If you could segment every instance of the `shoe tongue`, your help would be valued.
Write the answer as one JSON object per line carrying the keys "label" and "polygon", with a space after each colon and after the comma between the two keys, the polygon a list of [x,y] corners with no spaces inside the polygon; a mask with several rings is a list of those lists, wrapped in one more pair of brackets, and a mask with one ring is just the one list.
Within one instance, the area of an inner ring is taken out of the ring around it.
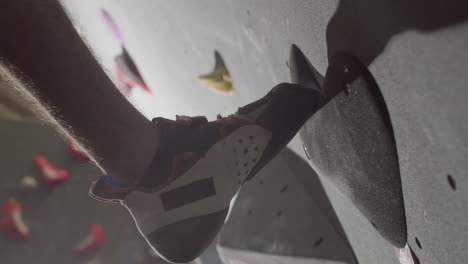
{"label": "shoe tongue", "polygon": [[115,202],[122,201],[125,197],[131,190],[131,185],[121,180],[108,175],[105,175],[100,177],[97,181],[95,181],[91,187],[90,192],[91,196],[100,200],[108,202]]}

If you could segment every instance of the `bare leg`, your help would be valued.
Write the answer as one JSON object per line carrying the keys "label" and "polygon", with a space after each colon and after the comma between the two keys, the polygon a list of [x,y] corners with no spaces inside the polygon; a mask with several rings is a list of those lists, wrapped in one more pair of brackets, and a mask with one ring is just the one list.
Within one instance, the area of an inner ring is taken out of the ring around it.
{"label": "bare leg", "polygon": [[156,151],[159,135],[158,129],[129,103],[114,86],[77,33],[57,0],[32,1],[28,0],[16,0],[14,1],[3,1],[0,5],[0,56],[31,81],[40,100],[52,107],[54,118],[64,120],[63,127],[71,127],[73,131],[94,153],[99,163],[107,173],[123,180],[129,181],[143,173]]}

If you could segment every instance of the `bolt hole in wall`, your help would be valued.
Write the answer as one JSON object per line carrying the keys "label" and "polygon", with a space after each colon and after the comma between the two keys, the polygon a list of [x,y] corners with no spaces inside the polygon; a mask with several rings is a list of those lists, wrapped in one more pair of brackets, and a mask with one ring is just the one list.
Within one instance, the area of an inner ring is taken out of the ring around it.
{"label": "bolt hole in wall", "polygon": [[455,191],[456,189],[456,183],[453,177],[451,176],[453,175],[448,174],[447,177],[448,182],[450,186],[452,189],[453,190]]}
{"label": "bolt hole in wall", "polygon": [[415,241],[417,245],[419,248],[420,249],[422,249],[422,247],[421,243],[417,237],[415,237]]}

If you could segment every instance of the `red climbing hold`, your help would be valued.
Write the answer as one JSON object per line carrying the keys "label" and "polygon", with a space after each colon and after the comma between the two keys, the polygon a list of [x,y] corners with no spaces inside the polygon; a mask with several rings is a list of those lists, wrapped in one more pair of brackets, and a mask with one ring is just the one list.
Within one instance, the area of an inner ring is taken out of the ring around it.
{"label": "red climbing hold", "polygon": [[41,156],[34,156],[33,160],[39,179],[41,183],[49,187],[55,187],[69,180],[68,172],[62,169],[56,167],[49,163],[47,159]]}
{"label": "red climbing hold", "polygon": [[24,223],[22,215],[22,204],[12,197],[3,203],[1,211],[0,222],[0,231],[4,233],[11,238],[21,242],[25,242],[29,238],[30,234],[30,230],[28,226]]}
{"label": "red climbing hold", "polygon": [[75,249],[75,254],[78,255],[85,255],[95,250],[100,247],[103,242],[104,238],[104,232],[102,226],[99,224],[92,224],[90,233],[89,234],[84,240],[79,243]]}
{"label": "red climbing hold", "polygon": [[66,149],[69,156],[71,158],[79,161],[86,162],[90,160],[89,156],[84,151],[81,147],[71,140],[69,138],[66,142]]}

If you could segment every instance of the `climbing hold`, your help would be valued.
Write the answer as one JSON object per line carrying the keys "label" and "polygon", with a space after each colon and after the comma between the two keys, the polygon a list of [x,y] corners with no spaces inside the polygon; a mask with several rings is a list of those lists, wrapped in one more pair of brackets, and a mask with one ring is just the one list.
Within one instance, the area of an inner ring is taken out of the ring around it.
{"label": "climbing hold", "polygon": [[20,182],[21,187],[25,189],[34,189],[38,187],[38,183],[36,179],[34,177],[30,176],[26,176],[22,178]]}
{"label": "climbing hold", "polygon": [[22,204],[12,197],[5,202],[3,203],[2,208],[0,219],[0,231],[4,233],[11,238],[21,242],[25,242],[29,238],[30,234],[30,229],[25,223],[22,216]]}
{"label": "climbing hold", "polygon": [[338,53],[330,60],[321,94],[321,107],[308,121],[300,131],[300,136],[303,141],[312,165],[321,177],[329,179],[333,183],[347,196],[369,221],[378,227],[377,231],[386,239],[396,247],[400,248],[404,246],[407,241],[407,232],[406,219],[401,184],[400,171],[395,140],[389,114],[383,97],[379,87],[372,74],[364,64],[350,54]]}
{"label": "climbing hold", "polygon": [[101,225],[99,224],[93,224],[92,223],[90,232],[87,237],[76,246],[75,250],[75,254],[78,255],[85,255],[95,250],[101,246],[103,242],[104,238],[104,231]]}
{"label": "climbing hold", "polygon": [[199,76],[199,81],[203,84],[207,86],[214,91],[220,93],[232,95],[234,93],[231,76],[230,75],[221,56],[218,51],[215,51],[215,66],[212,72],[206,75]]}
{"label": "climbing hold", "polygon": [[40,182],[45,185],[51,188],[59,185],[69,180],[68,172],[62,169],[56,167],[49,163],[47,159],[41,156],[36,156],[32,159],[37,172]]}
{"label": "climbing hold", "polygon": [[80,161],[85,162],[89,161],[90,159],[87,153],[83,150],[81,146],[80,146],[76,143],[70,139],[69,138],[66,142],[66,149],[68,154],[70,158]]}

